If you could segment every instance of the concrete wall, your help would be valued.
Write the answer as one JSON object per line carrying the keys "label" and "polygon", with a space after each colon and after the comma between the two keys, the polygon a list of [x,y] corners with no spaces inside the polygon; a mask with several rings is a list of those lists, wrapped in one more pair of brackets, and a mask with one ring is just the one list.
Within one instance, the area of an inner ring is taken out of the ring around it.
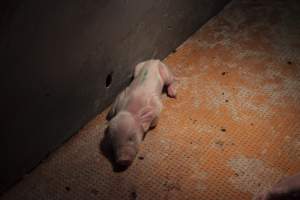
{"label": "concrete wall", "polygon": [[149,0],[145,1],[137,0],[62,0],[40,1],[36,0],[20,1],[15,0],[2,3],[0,13],[1,92],[1,121],[0,154],[1,159],[0,172],[0,191],[2,191],[35,166],[50,152],[73,134],[90,119],[110,104],[118,92],[126,86],[129,82],[134,65],[140,61],[151,58],[163,58],[223,7],[228,0]]}

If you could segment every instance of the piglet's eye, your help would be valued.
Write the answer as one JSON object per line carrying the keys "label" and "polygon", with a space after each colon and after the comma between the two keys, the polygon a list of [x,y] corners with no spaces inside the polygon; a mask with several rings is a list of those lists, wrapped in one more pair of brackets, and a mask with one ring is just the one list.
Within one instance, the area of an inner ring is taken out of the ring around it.
{"label": "piglet's eye", "polygon": [[131,135],[128,139],[129,141],[133,141],[133,137]]}

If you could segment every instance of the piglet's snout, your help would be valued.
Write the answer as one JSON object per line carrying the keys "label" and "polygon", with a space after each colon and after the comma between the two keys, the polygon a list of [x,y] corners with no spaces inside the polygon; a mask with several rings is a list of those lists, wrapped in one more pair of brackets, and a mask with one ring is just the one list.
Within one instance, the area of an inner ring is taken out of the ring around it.
{"label": "piglet's snout", "polygon": [[118,165],[127,166],[131,165],[136,155],[136,150],[135,152],[134,148],[128,147],[124,147],[118,152],[117,153],[116,158],[116,162]]}

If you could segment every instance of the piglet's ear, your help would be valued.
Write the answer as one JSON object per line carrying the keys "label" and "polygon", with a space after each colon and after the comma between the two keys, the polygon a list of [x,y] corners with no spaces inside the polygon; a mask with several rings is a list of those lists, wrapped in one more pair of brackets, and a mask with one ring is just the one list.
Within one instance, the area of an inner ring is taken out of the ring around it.
{"label": "piglet's ear", "polygon": [[141,123],[142,129],[145,133],[148,130],[152,121],[155,116],[155,114],[153,108],[149,107],[144,107],[146,108],[142,109],[139,115],[139,119]]}

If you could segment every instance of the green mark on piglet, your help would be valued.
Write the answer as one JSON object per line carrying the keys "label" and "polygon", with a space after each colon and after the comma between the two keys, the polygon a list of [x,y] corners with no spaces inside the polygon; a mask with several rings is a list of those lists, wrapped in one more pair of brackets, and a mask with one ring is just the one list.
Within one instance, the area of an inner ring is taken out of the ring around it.
{"label": "green mark on piglet", "polygon": [[143,83],[145,80],[148,73],[148,71],[149,70],[145,69],[142,75],[141,83]]}

